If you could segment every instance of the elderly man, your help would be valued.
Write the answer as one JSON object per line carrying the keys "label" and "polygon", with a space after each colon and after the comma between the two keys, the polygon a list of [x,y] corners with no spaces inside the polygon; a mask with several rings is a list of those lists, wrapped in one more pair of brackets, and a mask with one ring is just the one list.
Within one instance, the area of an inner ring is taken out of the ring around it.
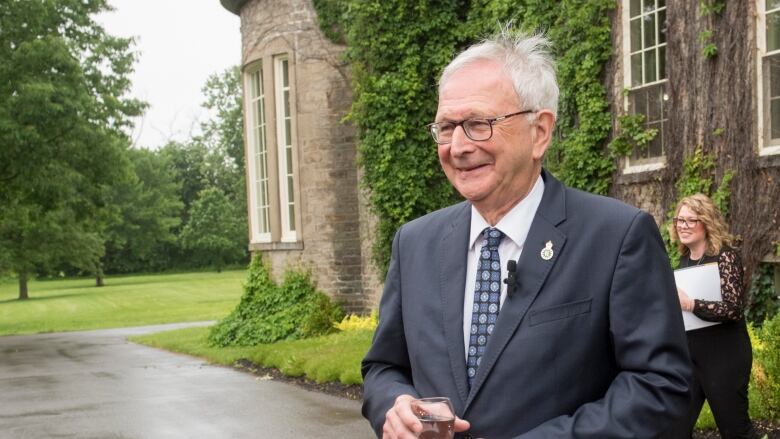
{"label": "elderly man", "polygon": [[363,413],[379,436],[386,438],[414,438],[423,429],[409,405],[416,397],[449,396],[458,416],[453,428],[461,438],[657,438],[675,419],[686,412],[689,395],[690,366],[672,272],[656,225],[651,215],[614,200],[566,188],[541,167],[550,142],[556,117],[558,90],[548,42],[543,36],[513,36],[505,32],[464,51],[446,67],[440,79],[438,109],[435,122],[429,125],[444,173],[466,201],[406,223],[397,231],[380,308],[380,320],[372,346],[363,361],[364,391]]}

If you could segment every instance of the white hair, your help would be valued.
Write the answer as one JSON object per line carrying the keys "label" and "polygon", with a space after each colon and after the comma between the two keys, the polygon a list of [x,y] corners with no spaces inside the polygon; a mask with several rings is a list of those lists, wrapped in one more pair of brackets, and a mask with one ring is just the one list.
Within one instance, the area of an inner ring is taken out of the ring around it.
{"label": "white hair", "polygon": [[439,81],[439,92],[453,74],[465,66],[478,61],[493,61],[503,66],[510,78],[519,101],[527,109],[537,111],[541,109],[548,109],[557,117],[559,90],[556,78],[554,61],[550,52],[551,42],[541,33],[530,36],[520,33],[511,33],[507,24],[496,34],[468,48],[462,52],[445,67]]}

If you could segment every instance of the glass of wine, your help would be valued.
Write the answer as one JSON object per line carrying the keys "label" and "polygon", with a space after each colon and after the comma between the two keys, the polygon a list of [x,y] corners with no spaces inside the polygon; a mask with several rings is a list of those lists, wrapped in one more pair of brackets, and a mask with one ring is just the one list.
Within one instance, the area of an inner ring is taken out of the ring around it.
{"label": "glass of wine", "polygon": [[446,397],[431,397],[413,400],[411,404],[414,413],[422,423],[423,429],[418,437],[421,439],[452,439],[454,436],[454,428],[455,414],[450,399]]}

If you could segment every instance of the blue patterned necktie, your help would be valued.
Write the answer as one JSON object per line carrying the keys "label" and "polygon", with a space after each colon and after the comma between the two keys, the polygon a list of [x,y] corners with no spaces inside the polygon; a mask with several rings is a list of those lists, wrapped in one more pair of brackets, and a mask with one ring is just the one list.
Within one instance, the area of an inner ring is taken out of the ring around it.
{"label": "blue patterned necktie", "polygon": [[482,232],[483,240],[478,263],[474,294],[467,364],[468,383],[471,387],[485,350],[488,339],[492,333],[498,316],[500,301],[500,285],[501,269],[498,248],[504,234],[496,228],[487,228]]}

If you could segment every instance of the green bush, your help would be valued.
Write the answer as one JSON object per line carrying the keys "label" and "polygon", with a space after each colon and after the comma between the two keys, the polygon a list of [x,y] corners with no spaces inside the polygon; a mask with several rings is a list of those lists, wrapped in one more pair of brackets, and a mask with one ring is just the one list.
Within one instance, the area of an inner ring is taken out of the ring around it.
{"label": "green bush", "polygon": [[754,357],[753,372],[754,388],[757,394],[757,400],[760,404],[763,417],[775,421],[780,420],[780,374],[780,313],[774,317],[765,321],[759,332],[759,340],[753,344]]}
{"label": "green bush", "polygon": [[774,268],[773,264],[763,263],[758,265],[751,280],[750,295],[750,304],[747,311],[747,319],[756,326],[761,326],[765,320],[770,319],[776,315],[780,307],[780,303],[777,299],[773,280]]}
{"label": "green bush", "polygon": [[333,325],[344,317],[340,307],[332,303],[328,296],[321,292],[317,291],[309,273],[295,270],[286,271],[282,285],[277,285],[271,278],[269,269],[261,257],[257,256],[252,259],[243,295],[238,305],[228,316],[213,327],[209,334],[209,343],[214,346],[251,346],[263,343],[272,343],[282,340],[296,340],[326,334],[334,330]]}

